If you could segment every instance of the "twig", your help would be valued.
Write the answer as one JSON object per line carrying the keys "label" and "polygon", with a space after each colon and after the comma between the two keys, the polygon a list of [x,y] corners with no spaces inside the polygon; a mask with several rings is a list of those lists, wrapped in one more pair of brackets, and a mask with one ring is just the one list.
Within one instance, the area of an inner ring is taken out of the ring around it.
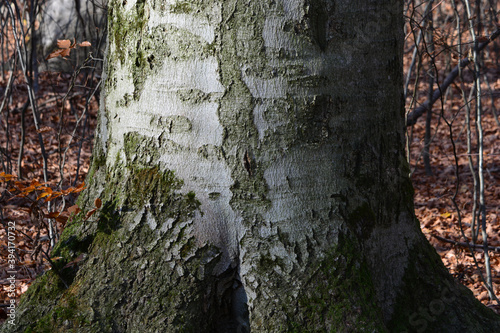
{"label": "twig", "polygon": [[[445,238],[438,235],[432,234],[430,235],[435,238],[444,242],[459,246],[466,248],[467,248],[471,247],[475,249],[479,249],[484,251],[484,246],[481,244],[472,244],[470,243],[457,241]],[[500,246],[495,247],[493,246],[488,246],[488,250],[500,253]]]}
{"label": "twig", "polygon": [[[440,89],[434,90],[432,95],[432,99],[428,100],[407,115],[406,126],[411,126],[415,124],[418,118],[426,112],[426,111],[431,110],[432,106],[441,96],[442,92],[446,90],[456,78],[459,74],[459,70],[467,66],[470,62],[469,58],[465,56],[459,63],[448,75],[440,86]],[[489,37],[488,41],[478,44],[477,48],[475,48],[476,52],[482,51],[490,42],[497,38],[500,34],[500,29],[498,29]]]}

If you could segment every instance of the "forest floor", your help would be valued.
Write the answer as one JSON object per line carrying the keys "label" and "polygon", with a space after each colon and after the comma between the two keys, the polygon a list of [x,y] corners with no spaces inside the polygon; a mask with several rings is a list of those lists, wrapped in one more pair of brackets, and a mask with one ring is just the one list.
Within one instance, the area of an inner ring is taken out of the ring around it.
{"label": "forest floor", "polygon": [[[416,215],[420,222],[422,231],[441,257],[443,262],[453,276],[464,285],[471,289],[477,299],[500,314],[500,304],[495,300],[490,300],[484,281],[487,276],[485,262],[489,261],[491,269],[491,277],[496,297],[500,299],[500,124],[499,118],[500,114],[500,54],[497,45],[487,49],[482,64],[481,90],[482,102],[481,124],[483,136],[483,177],[485,214],[483,219],[478,206],[480,201],[479,191],[473,189],[480,189],[479,172],[478,126],[476,111],[476,98],[469,91],[474,90],[471,66],[463,70],[463,79],[456,78],[443,97],[433,105],[430,132],[431,141],[429,148],[430,174],[426,172],[423,160],[426,114],[419,118],[416,124],[407,130],[407,138],[409,143],[411,176],[415,191],[414,202]],[[418,83],[417,106],[427,100],[428,86],[424,79]],[[439,81],[443,82],[450,70],[445,71],[443,66],[439,71]],[[489,250],[486,257],[483,248],[483,230],[486,237]],[[406,74],[410,57],[405,56],[405,72]],[[470,108],[469,127],[467,123],[467,102]],[[449,64],[451,68],[458,63],[458,58]],[[464,103],[462,90],[469,101]],[[474,243],[472,235],[473,228],[476,236]],[[411,99],[407,98],[407,110]],[[414,85],[410,84],[409,95]],[[470,148],[468,153],[468,136]]]}
{"label": "forest floor", "polygon": [[[495,301],[490,300],[481,275],[486,279],[485,260],[483,247],[482,228],[479,228],[476,244],[471,250],[467,242],[472,246],[471,237],[474,180],[468,163],[466,132],[463,113],[455,119],[452,129],[456,152],[450,139],[449,128],[445,121],[441,120],[439,126],[433,126],[434,139],[430,148],[431,175],[426,174],[421,155],[424,134],[425,120],[421,119],[414,127],[412,147],[412,180],[415,191],[414,203],[416,215],[420,222],[422,231],[441,257],[444,264],[456,279],[473,291],[476,298],[500,314],[500,305]],[[500,127],[491,111],[486,113],[483,120],[484,142],[484,176],[486,219],[486,230],[492,278],[496,296],[500,299]],[[459,182],[456,176],[455,155],[459,173]],[[473,156],[474,167],[477,171],[477,156]],[[476,225],[481,224],[480,219],[476,216]],[[500,89],[500,81],[496,89]],[[440,115],[435,115],[436,121]]]}

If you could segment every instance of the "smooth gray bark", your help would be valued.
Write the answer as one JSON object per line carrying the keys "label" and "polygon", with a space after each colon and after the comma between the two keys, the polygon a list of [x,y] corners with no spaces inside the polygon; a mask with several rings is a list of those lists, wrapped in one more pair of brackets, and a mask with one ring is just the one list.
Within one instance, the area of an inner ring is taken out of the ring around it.
{"label": "smooth gray bark", "polygon": [[87,191],[79,198],[84,210],[89,210],[97,196],[105,203],[98,217],[87,223],[78,219],[67,227],[55,253],[68,262],[83,252],[86,259],[62,271],[72,287],[62,291],[55,275],[48,273],[27,292],[20,310],[18,332],[26,329],[85,332],[325,332],[382,332],[386,331],[481,332],[499,330],[499,318],[475,300],[470,292],[455,283],[423,236],[413,212],[413,192],[404,158],[402,79],[402,10],[400,2],[386,1],[279,0],[223,1],[112,0],[109,4],[110,19],[105,91]]}

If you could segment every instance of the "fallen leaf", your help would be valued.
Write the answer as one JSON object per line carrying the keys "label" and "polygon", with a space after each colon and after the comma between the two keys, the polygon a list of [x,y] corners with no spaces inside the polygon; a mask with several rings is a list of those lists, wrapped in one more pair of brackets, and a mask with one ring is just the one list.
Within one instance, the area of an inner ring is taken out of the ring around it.
{"label": "fallen leaf", "polygon": [[45,126],[43,127],[38,130],[37,129],[37,133],[44,133],[49,132],[53,130],[51,127]]}

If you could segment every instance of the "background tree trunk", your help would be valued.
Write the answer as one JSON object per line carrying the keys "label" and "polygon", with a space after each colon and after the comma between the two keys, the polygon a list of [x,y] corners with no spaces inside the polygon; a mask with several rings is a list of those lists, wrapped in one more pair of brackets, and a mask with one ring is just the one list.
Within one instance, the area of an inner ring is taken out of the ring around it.
{"label": "background tree trunk", "polygon": [[352,332],[369,331],[489,332],[500,329],[499,318],[475,300],[467,289],[457,286],[421,233],[413,212],[413,194],[404,157],[402,78],[402,4],[396,1],[261,0],[243,1],[221,1],[111,0],[109,4],[109,44],[106,71],[106,84],[87,191],[79,199],[86,212],[97,197],[105,203],[97,217],[85,222],[81,217],[67,227],[54,254],[61,256],[61,273],[72,285],[65,291],[55,274],[47,273],[30,288],[20,309],[17,330],[95,332],[255,332],[312,331]]}

